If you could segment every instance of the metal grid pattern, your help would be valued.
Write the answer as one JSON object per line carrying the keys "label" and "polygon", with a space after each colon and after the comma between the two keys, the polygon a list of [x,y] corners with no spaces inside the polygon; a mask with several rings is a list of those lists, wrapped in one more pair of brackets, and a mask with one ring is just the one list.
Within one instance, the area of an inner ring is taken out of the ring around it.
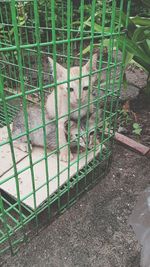
{"label": "metal grid pattern", "polygon": [[[13,163],[13,176],[9,176],[5,179],[0,178],[0,186],[15,177],[17,200],[12,200],[12,198],[2,191],[0,195],[0,236],[1,252],[4,252],[8,247],[14,254],[19,243],[26,240],[29,222],[31,222],[33,228],[39,230],[40,222],[39,216],[43,210],[46,214],[45,220],[49,221],[54,214],[62,212],[65,208],[70,206],[80,195],[102,177],[107,172],[112,152],[112,145],[117,113],[117,107],[123,71],[123,57],[125,50],[125,32],[121,23],[121,19],[124,1],[106,0],[100,1],[92,0],[89,17],[87,20],[85,1],[81,0],[77,9],[71,0],[63,1],[12,0],[0,1],[0,118],[0,127],[7,127],[8,140],[0,142],[0,150],[4,145],[9,144]],[[58,90],[67,83],[68,112],[63,115],[68,121],[66,146],[68,150],[68,163],[67,167],[68,175],[67,183],[60,187],[60,173],[64,171],[60,170],[60,157],[59,153],[63,148],[59,143],[59,122],[61,118],[59,113]],[[25,132],[20,134],[26,136],[28,150],[29,166],[18,172],[14,149],[14,140],[18,139],[20,135],[13,137],[10,125],[20,109],[23,110]],[[55,117],[52,121],[56,124],[56,150],[49,153],[47,151],[45,105],[47,98],[54,90]],[[34,211],[22,204],[20,193],[19,174],[27,169],[30,169],[32,180],[32,194],[34,201]],[[45,163],[45,182],[42,186],[47,186],[47,199],[41,206],[37,207],[36,200],[36,193],[41,188],[35,189],[35,181],[34,166],[43,159]],[[30,134],[40,128],[43,130],[43,143],[44,157],[33,163],[30,141]],[[77,144],[77,161],[70,161],[70,147],[71,115],[74,111],[78,112],[77,121],[78,136],[76,140]],[[50,171],[48,164],[48,159],[54,152],[57,156],[57,175],[52,179],[57,179],[57,191],[53,195],[49,195]],[[41,111],[42,123],[32,130],[29,126],[28,107],[29,101],[33,105],[38,104]],[[94,159],[88,164],[88,156],[89,152],[88,145],[90,109],[91,105],[94,105],[95,118],[93,126],[94,134],[92,151]],[[81,136],[81,113],[85,106],[87,110],[85,130],[86,139],[85,154],[81,155],[79,140]],[[70,101],[72,92],[70,85],[73,80],[79,81],[79,100],[77,110],[72,110]],[[67,69],[67,77],[59,82],[57,76],[58,69],[56,61]],[[82,81],[85,77],[88,81],[87,100],[82,106]],[[118,41],[120,36],[124,36],[121,59],[119,57],[119,48]],[[70,68],[74,66],[78,66],[79,70],[75,78],[71,78]],[[70,167],[77,162],[76,174],[70,179]],[[96,69],[92,69],[92,61],[94,52],[98,54]],[[83,65],[89,61],[89,74],[83,74]],[[84,169],[80,170],[79,162],[83,156],[85,163]],[[96,83],[91,87],[91,78],[96,74],[98,78]],[[53,60],[53,65],[49,64],[48,59],[49,55]],[[128,1],[127,14],[129,14],[130,1]],[[101,7],[101,14],[98,25],[98,15]],[[97,146],[97,134],[101,140]],[[102,112],[101,118],[98,117],[100,108]],[[91,89],[94,96],[91,101]],[[105,150],[101,149],[105,144]],[[97,156],[97,148],[100,152]]]}

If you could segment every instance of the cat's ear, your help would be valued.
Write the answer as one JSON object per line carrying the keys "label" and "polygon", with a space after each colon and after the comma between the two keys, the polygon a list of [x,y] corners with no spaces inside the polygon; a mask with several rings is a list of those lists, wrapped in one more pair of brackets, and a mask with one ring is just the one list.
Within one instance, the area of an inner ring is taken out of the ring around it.
{"label": "cat's ear", "polygon": [[[95,53],[92,58],[92,71],[96,71],[97,70],[97,66],[96,68],[97,64],[98,55],[99,54]],[[85,65],[84,67],[87,69],[85,70],[89,72],[90,70],[90,59]]]}
{"label": "cat's ear", "polygon": [[[56,75],[57,81],[65,81],[67,78],[67,68],[66,70],[63,66],[56,62]],[[52,58],[48,57],[48,59],[50,66],[50,70],[54,78],[54,62]]]}

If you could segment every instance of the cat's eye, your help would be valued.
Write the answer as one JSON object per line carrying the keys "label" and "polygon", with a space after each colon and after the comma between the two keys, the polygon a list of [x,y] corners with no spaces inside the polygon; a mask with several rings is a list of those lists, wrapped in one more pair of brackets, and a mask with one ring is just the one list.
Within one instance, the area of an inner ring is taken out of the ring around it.
{"label": "cat's eye", "polygon": [[84,87],[83,88],[84,91],[88,90],[88,86],[86,86]]}
{"label": "cat's eye", "polygon": [[73,92],[74,90],[71,86],[70,88],[70,92]]}

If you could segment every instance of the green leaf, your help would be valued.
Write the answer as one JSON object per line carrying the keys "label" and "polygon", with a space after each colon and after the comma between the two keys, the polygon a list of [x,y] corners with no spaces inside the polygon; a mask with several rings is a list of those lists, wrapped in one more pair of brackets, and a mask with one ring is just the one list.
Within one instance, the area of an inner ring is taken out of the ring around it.
{"label": "green leaf", "polygon": [[14,28],[13,28],[9,31],[9,35],[12,36],[14,33]]}
{"label": "green leaf", "polygon": [[143,41],[140,45],[145,52],[146,54],[147,52],[147,54],[150,58],[150,48],[147,42],[147,40],[143,40]]}
{"label": "green leaf", "polygon": [[148,57],[148,56],[143,50],[139,48],[137,44],[132,40],[124,36],[120,36],[118,40],[119,47],[122,49],[124,42],[125,40],[126,44],[126,49],[128,52],[141,59],[145,61],[144,62],[148,64],[149,66],[150,64],[150,57]]}
{"label": "green leaf", "polygon": [[133,41],[140,41],[144,39],[144,40],[148,38],[147,37],[146,32],[148,34],[149,33],[150,35],[150,27],[144,27],[140,26],[142,27],[137,28],[134,33],[133,36]]}
{"label": "green leaf", "polygon": [[125,56],[125,61],[124,65],[125,63],[125,69],[131,61],[133,57],[133,54],[126,51]]}
{"label": "green leaf", "polygon": [[[138,46],[142,48],[142,49],[145,53],[146,54],[150,57],[150,48],[147,41],[148,32],[150,35],[150,27],[140,27],[136,29],[133,36],[133,41],[135,41],[138,45]],[[147,36],[146,34],[147,32]]]}
{"label": "green leaf", "polygon": [[137,123],[133,123],[133,128],[135,129],[140,127],[141,126]]}
{"label": "green leaf", "polygon": [[[122,26],[125,27],[126,27],[127,17],[125,13],[124,12],[117,9],[116,11],[116,15],[115,20],[117,24],[119,23],[119,19],[121,19]],[[128,33],[131,38],[136,28],[136,26],[130,18],[128,18]]]}
{"label": "green leaf", "polygon": [[[110,45],[110,40],[108,39],[104,39],[103,42],[103,46],[105,47],[109,47]],[[90,47],[92,46],[88,45],[84,50],[83,48],[82,54],[86,54],[87,53],[90,51]],[[94,47],[99,47],[100,45],[100,43],[94,43]],[[116,48],[114,45],[114,51]],[[115,43],[113,44],[115,45]]]}
{"label": "green leaf", "polygon": [[[73,22],[72,21],[72,25],[80,25],[80,21],[77,20]],[[51,20],[51,17],[50,18]]]}
{"label": "green leaf", "polygon": [[142,59],[135,56],[133,56],[133,60],[138,63],[138,64],[142,66],[142,68],[148,72],[149,74],[150,70],[150,64],[148,64]]}
{"label": "green leaf", "polygon": [[[94,23],[94,30],[97,32],[102,32],[103,28],[103,27],[99,25],[96,23]],[[91,29],[91,22],[89,21],[85,21],[84,23],[85,25],[90,27]],[[109,32],[110,30],[110,28],[108,27],[104,27],[104,33],[105,32]]]}
{"label": "green leaf", "polygon": [[150,50],[150,39],[147,39],[146,41],[149,48]]}
{"label": "green leaf", "polygon": [[142,130],[143,129],[134,129],[132,132],[137,135],[140,135]]}
{"label": "green leaf", "polygon": [[150,18],[143,17],[137,16],[133,17],[130,18],[133,23],[140,26],[150,26]]}
{"label": "green leaf", "polygon": [[136,134],[136,135],[140,135],[142,130],[141,126],[137,123],[135,123],[133,124],[133,128],[132,132]]}
{"label": "green leaf", "polygon": [[86,47],[82,52],[82,54],[86,54],[87,53],[90,51],[90,45]]}
{"label": "green leaf", "polygon": [[25,24],[25,20],[21,21],[20,22],[19,20],[18,25],[21,26]]}
{"label": "green leaf", "polygon": [[150,41],[150,32],[146,32],[145,30],[145,33],[146,39]]}

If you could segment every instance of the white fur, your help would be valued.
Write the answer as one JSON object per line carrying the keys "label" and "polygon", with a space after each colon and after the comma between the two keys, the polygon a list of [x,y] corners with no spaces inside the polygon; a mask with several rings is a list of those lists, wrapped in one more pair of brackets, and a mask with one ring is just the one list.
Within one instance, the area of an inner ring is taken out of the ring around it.
{"label": "white fur", "polygon": [[[78,109],[80,104],[81,109],[80,110],[80,116],[81,118],[87,114],[88,107],[81,108],[82,106],[88,103],[88,90],[83,90],[83,88],[89,86],[89,76],[81,78],[81,97],[79,100],[79,85],[80,81],[79,81],[78,77],[80,77],[80,67],[71,67],[70,70],[70,79],[78,78],[75,80],[70,82],[70,88],[73,88],[74,90],[72,93],[70,90],[70,110],[72,111]],[[68,85],[69,84],[65,83],[57,86],[57,102],[58,110],[57,110],[59,118],[64,115],[68,113],[68,105],[69,107],[68,98]],[[55,88],[52,93],[48,96],[46,104],[46,108],[50,118],[56,118],[55,92]],[[68,120],[68,115],[63,118],[59,119],[58,125],[59,129],[59,145],[60,147],[66,144],[65,129],[65,121]],[[57,63],[56,64],[57,78],[57,82],[67,81],[67,71],[64,67]],[[66,146],[60,150],[60,159],[64,161],[68,161],[68,147]],[[90,69],[90,60],[82,68],[82,75],[89,75]],[[91,77],[90,92],[90,102],[92,100],[91,88],[98,76],[94,73]],[[94,54],[92,60],[92,71],[96,71],[97,55],[98,54]],[[78,110],[71,113],[71,119],[78,120]],[[51,65],[53,67],[53,60],[50,58],[48,58]],[[92,113],[93,107],[92,103],[90,106],[90,110]],[[70,158],[72,161],[73,157],[70,152]]]}

